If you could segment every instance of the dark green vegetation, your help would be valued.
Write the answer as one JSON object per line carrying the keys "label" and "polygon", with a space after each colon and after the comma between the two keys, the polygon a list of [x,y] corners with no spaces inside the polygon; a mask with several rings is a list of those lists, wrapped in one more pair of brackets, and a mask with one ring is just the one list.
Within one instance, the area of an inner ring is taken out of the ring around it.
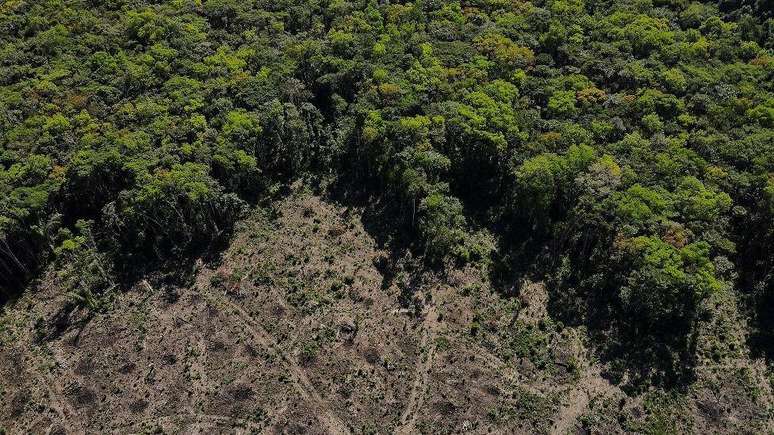
{"label": "dark green vegetation", "polygon": [[496,282],[510,283],[525,275],[547,280],[551,315],[568,325],[586,325],[609,359],[642,375],[638,385],[690,382],[698,323],[712,320],[713,309],[700,309],[711,296],[728,292],[739,300],[751,319],[753,349],[773,354],[774,230],[774,24],[766,1],[701,3],[677,0],[559,1],[526,2],[499,0],[389,2],[329,0],[81,1],[4,1],[0,7],[0,296],[12,299],[49,264],[58,264],[74,300],[98,310],[117,284],[150,272],[178,268],[189,258],[218,251],[229,238],[233,225],[250,205],[280,194],[296,178],[346,203],[371,204],[370,220],[388,246],[421,254],[429,267],[469,263],[488,265]]}

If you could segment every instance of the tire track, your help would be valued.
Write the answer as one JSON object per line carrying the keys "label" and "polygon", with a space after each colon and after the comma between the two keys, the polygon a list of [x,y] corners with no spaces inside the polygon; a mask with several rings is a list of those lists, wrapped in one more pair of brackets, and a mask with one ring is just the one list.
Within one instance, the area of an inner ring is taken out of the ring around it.
{"label": "tire track", "polygon": [[422,324],[423,332],[420,345],[423,352],[426,348],[426,354],[424,358],[420,355],[416,365],[414,381],[408,397],[406,405],[400,419],[400,424],[394,431],[395,434],[404,435],[415,433],[415,427],[417,415],[424,405],[424,397],[427,390],[429,375],[432,368],[436,346],[435,340],[437,324],[437,317],[435,317],[435,311],[432,306],[427,311]]}
{"label": "tire track", "polygon": [[282,350],[269,333],[240,306],[224,298],[218,298],[206,290],[203,291],[213,304],[224,305],[233,311],[243,323],[247,332],[261,345],[270,350],[280,357],[291,376],[293,385],[302,398],[311,403],[318,412],[317,416],[330,434],[349,434],[350,432],[346,425],[329,407],[303,371],[293,359]]}

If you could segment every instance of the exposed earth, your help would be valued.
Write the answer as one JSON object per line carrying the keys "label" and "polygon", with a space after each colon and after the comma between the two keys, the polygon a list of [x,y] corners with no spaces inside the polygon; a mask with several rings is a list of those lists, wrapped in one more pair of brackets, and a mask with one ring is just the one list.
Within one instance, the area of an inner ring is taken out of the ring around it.
{"label": "exposed earth", "polygon": [[283,200],[257,211],[242,222],[232,242],[217,261],[196,261],[189,285],[160,285],[150,278],[120,292],[107,312],[92,314],[80,309],[71,310],[52,270],[19,299],[4,307],[0,322],[0,425],[10,434],[159,433],[605,433],[627,432],[762,433],[774,431],[771,380],[764,363],[749,357],[739,325],[733,301],[711,300],[733,320],[710,325],[697,346],[729,346],[736,360],[699,360],[694,382],[668,391],[630,389],[625,380],[610,375],[611,363],[599,357],[590,334],[582,327],[569,327],[553,321],[547,309],[548,294],[543,283],[523,280],[504,290],[492,285],[484,271],[468,268],[418,272],[410,255],[387,252],[364,227],[361,210],[344,207],[299,190]]}

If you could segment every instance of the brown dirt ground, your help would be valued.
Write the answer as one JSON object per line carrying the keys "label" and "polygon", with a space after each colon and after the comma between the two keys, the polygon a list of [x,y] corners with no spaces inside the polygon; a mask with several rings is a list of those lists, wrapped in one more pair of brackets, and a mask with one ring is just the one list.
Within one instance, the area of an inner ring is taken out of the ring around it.
{"label": "brown dirt ground", "polygon": [[[359,210],[343,208],[300,190],[274,205],[274,213],[259,210],[243,222],[220,262],[199,265],[193,285],[179,288],[155,288],[146,280],[118,295],[112,310],[89,318],[83,310],[62,315],[67,296],[60,293],[55,272],[0,314],[0,427],[12,434],[151,433],[399,433],[600,433],[648,430],[657,417],[673,421],[677,430],[707,433],[772,430],[772,396],[767,367],[741,353],[734,368],[722,371],[708,363],[701,370],[708,372],[678,401],[687,417],[643,405],[647,398],[630,396],[604,378],[582,329],[554,325],[544,307],[548,297],[541,283],[523,282],[519,298],[507,298],[494,291],[481,270],[448,270],[444,274],[411,271],[412,258],[399,259],[390,279],[378,267],[388,255],[364,229]],[[415,311],[400,305],[400,293],[407,288],[414,293]],[[710,336],[724,325],[708,325]]]}

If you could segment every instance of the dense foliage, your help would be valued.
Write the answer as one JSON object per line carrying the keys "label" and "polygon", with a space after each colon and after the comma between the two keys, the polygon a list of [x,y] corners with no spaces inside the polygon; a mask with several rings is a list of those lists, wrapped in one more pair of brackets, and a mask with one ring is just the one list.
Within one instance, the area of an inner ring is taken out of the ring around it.
{"label": "dense foliage", "polygon": [[99,271],[97,279],[72,281],[74,293],[88,296],[112,288],[114,279],[207,249],[224,240],[245,207],[297,178],[339,193],[363,195],[385,206],[382,217],[396,233],[407,234],[429,263],[493,261],[500,274],[534,273],[551,282],[553,311],[565,322],[594,326],[615,341],[638,340],[662,358],[689,358],[691,329],[700,316],[699,303],[714,292],[737,291],[764,325],[771,321],[774,279],[774,25],[766,1],[617,0],[613,1],[549,0],[388,1],[304,0],[176,0],[162,3],[143,0],[6,0],[0,7],[0,294],[8,299],[52,260]]}

